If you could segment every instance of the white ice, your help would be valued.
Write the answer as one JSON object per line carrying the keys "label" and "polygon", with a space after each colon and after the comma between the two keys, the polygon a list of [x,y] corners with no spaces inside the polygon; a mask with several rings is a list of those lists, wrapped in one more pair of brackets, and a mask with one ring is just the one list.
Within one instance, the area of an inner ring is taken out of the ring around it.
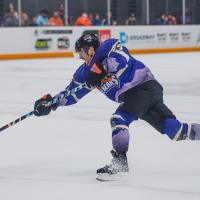
{"label": "white ice", "polygon": [[[114,182],[96,182],[96,169],[110,162],[111,156],[109,152],[111,148],[111,133],[109,121],[111,115],[118,105],[109,100],[97,91],[93,91],[74,106],[60,108],[46,117],[37,118],[33,116],[5,130],[0,133],[0,200],[98,200],[102,199],[127,200],[200,200],[200,142],[196,141],[173,142],[156,131],[143,121],[134,122],[130,127],[131,137],[128,155],[130,167],[129,177],[125,180]],[[56,59],[26,60],[0,61],[0,127],[31,111],[35,100],[47,93],[56,94],[65,88],[69,82],[76,68],[80,65],[81,61],[70,58]],[[149,66],[158,80],[165,86],[165,102],[174,112],[181,121],[188,122],[200,122],[200,52],[194,53],[161,54],[147,55],[134,55]]]}

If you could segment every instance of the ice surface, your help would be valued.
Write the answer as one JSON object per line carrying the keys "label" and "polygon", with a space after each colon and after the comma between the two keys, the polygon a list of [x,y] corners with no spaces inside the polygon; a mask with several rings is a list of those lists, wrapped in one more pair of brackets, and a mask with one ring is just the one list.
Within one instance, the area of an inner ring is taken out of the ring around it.
{"label": "ice surface", "polygon": [[[57,111],[46,117],[37,118],[33,116],[0,133],[0,200],[98,200],[102,199],[129,200],[200,200],[200,143],[196,141],[176,142],[170,141],[167,137],[160,134],[147,124],[141,121],[134,122],[130,128],[131,136],[129,153],[130,173],[127,179],[116,182],[97,182],[95,172],[97,168],[109,163],[111,156],[109,152],[111,148],[111,133],[109,121],[111,115],[118,105],[105,98],[103,94],[96,91],[89,94],[76,105],[68,107],[59,108]],[[0,127],[26,113],[31,111],[35,100],[47,93],[56,94],[67,86],[75,70],[82,61],[67,58],[57,59],[0,61]],[[165,101],[181,121],[194,122],[200,122],[200,53],[158,54],[150,55],[134,55],[146,64],[165,87]]]}

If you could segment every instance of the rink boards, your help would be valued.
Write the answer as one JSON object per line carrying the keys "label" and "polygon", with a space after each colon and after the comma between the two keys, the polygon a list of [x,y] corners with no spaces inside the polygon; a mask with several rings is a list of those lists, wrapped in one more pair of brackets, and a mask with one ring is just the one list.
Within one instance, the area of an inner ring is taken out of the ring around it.
{"label": "rink boards", "polygon": [[74,49],[75,42],[80,35],[84,33],[91,32],[97,34],[99,37],[101,42],[111,37],[118,38],[122,44],[127,46],[131,53],[151,53],[168,52],[191,51],[200,51],[200,25],[188,25],[186,26],[117,26],[79,27],[74,27],[70,26],[64,27],[31,27],[9,28],[1,28],[0,35],[0,59],[34,58],[63,57],[72,57]]}

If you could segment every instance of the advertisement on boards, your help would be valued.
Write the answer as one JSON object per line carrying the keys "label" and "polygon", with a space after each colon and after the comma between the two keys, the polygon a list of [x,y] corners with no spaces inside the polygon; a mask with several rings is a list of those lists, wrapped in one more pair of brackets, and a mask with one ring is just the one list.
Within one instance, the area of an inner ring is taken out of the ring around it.
{"label": "advertisement on boards", "polygon": [[99,38],[100,42],[103,42],[111,37],[111,30],[106,29],[102,29],[100,30],[87,30],[83,31],[82,35],[83,34],[90,33],[96,34]]}
{"label": "advertisement on boards", "polygon": [[50,38],[38,38],[37,40],[36,38],[35,45],[35,49],[38,50],[47,50],[51,48],[52,44],[52,39]]}
{"label": "advertisement on boards", "polygon": [[70,38],[74,37],[73,36],[73,30],[71,29],[52,28],[46,28],[44,29],[37,29],[34,31],[35,41],[35,47],[36,51],[64,51],[69,50],[70,46]]}

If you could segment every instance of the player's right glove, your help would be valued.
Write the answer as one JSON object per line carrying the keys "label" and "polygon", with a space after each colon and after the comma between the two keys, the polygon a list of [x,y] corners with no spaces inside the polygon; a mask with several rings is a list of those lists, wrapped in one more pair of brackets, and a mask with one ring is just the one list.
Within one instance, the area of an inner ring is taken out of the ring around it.
{"label": "player's right glove", "polygon": [[101,80],[106,76],[106,72],[102,65],[100,64],[94,64],[89,72],[87,77],[86,79],[86,83],[88,87],[99,87],[101,84]]}
{"label": "player's right glove", "polygon": [[39,116],[44,116],[49,114],[54,106],[55,105],[47,106],[47,104],[48,102],[53,100],[52,96],[50,94],[46,94],[48,95],[45,95],[41,98],[35,102],[34,109],[34,115]]}

